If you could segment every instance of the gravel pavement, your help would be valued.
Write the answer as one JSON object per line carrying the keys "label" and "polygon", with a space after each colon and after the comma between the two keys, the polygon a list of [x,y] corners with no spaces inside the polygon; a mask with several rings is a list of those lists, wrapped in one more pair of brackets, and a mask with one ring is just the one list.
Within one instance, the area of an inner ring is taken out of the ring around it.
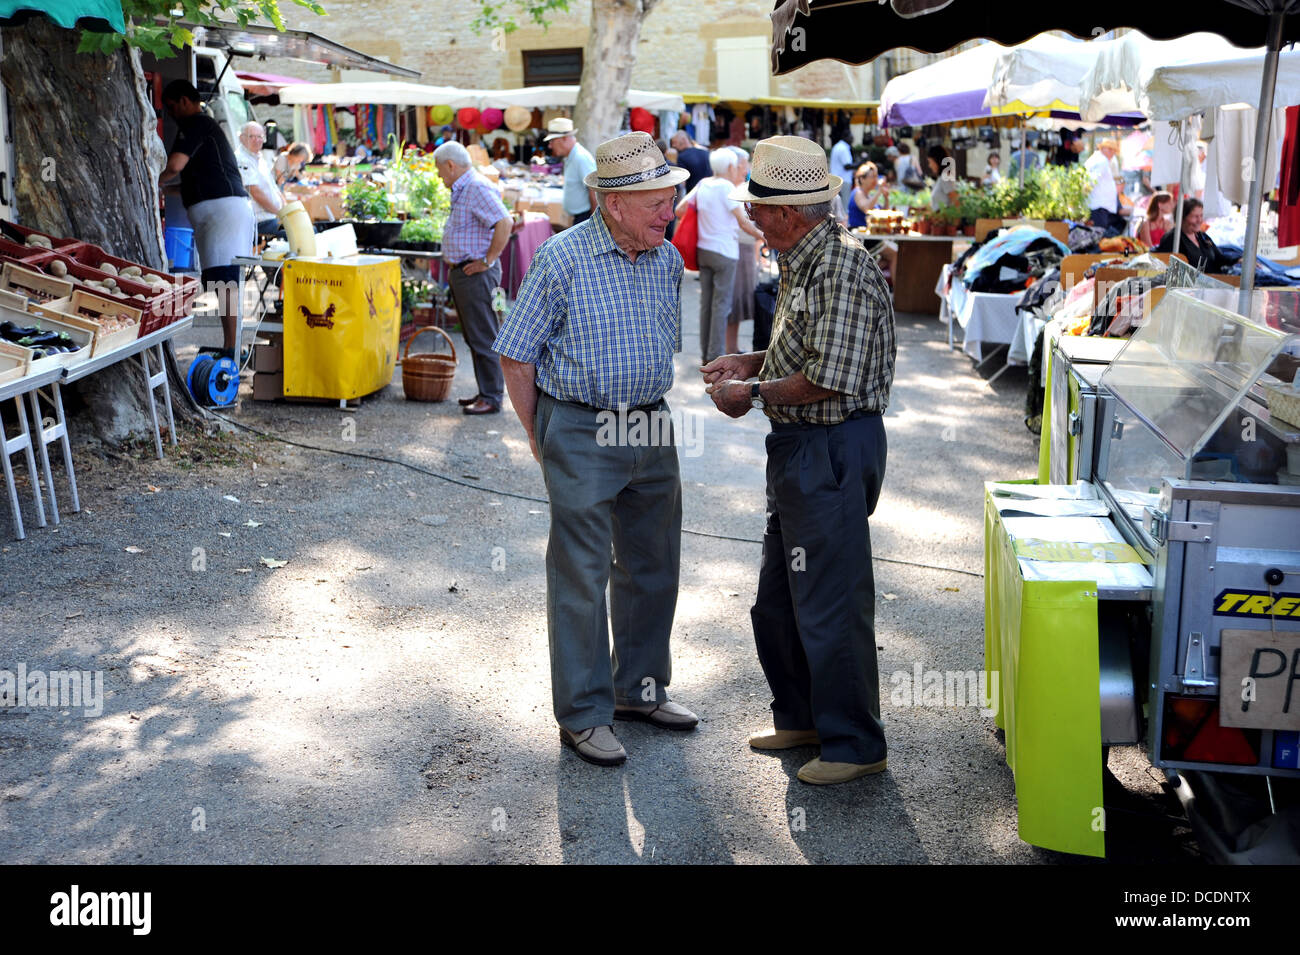
{"label": "gravel pavement", "polygon": [[[623,768],[594,768],[561,747],[551,712],[544,602],[548,512],[542,479],[515,415],[464,417],[454,403],[406,403],[399,384],[345,412],[329,405],[253,403],[246,389],[233,420],[297,443],[351,453],[350,457],[245,434],[214,444],[189,437],[161,463],[146,449],[119,461],[77,452],[83,511],[0,550],[0,669],[103,671],[102,714],[39,705],[0,710],[0,859],[23,863],[386,862],[1033,863],[1074,861],[1017,839],[1013,780],[992,723],[974,707],[895,706],[889,675],[921,668],[978,672],[983,664],[982,481],[1033,476],[1038,442],[1022,425],[1024,371],[1011,371],[990,388],[933,318],[900,315],[898,372],[886,424],[890,449],[884,493],[872,523],[878,597],[877,627],[890,767],[887,773],[837,787],[805,787],[794,774],[813,749],[762,755],[744,745],[746,734],[767,724],[769,699],[749,630],[763,524],[764,420],[755,412],[736,422],[714,412],[696,372],[698,283],[688,276],[684,288],[685,347],[669,402],[701,429],[682,463],[685,527],[671,694],[703,717],[695,733],[673,735],[639,723],[615,726],[630,756]],[[1147,763],[1135,749],[1111,754],[1137,820],[1111,839],[1115,859],[1183,863],[1199,860],[1185,830],[1158,818],[1168,809]],[[219,333],[203,324],[181,341],[181,365]],[[463,353],[452,397],[475,391],[466,349]],[[356,455],[395,458],[461,483]]]}

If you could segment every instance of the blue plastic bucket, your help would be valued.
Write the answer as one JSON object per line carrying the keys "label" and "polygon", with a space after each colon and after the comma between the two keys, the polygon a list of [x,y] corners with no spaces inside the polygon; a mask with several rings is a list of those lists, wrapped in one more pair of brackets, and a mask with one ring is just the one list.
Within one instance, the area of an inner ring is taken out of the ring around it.
{"label": "blue plastic bucket", "polygon": [[166,254],[174,269],[185,270],[190,268],[193,260],[194,244],[194,229],[178,227],[167,227],[164,236]]}

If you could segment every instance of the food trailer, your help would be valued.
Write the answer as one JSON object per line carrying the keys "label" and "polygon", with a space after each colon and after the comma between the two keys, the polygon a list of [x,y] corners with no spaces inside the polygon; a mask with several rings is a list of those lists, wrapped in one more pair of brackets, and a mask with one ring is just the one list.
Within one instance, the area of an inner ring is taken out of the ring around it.
{"label": "food trailer", "polygon": [[[986,666],[1001,673],[997,716],[1016,781],[1021,839],[1046,848],[1097,856],[1106,854],[1102,777],[1107,746],[1139,743],[1183,802],[1203,847],[1216,861],[1297,861],[1300,778],[1300,399],[1292,381],[1300,350],[1300,297],[1295,290],[1254,291],[1248,318],[1237,313],[1237,290],[1225,288],[1172,289],[1100,373],[1084,361],[1053,389],[1058,421],[1043,440],[1074,445],[1056,456],[1051,474],[1063,483],[988,484],[986,494]],[[1058,349],[1053,359],[1075,364]]]}

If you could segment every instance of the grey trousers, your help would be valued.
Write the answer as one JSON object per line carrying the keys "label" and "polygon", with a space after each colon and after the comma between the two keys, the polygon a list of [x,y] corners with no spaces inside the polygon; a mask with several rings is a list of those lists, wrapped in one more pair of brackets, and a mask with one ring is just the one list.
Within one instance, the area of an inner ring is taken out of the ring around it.
{"label": "grey trousers", "polygon": [[874,624],[875,595],[868,521],[878,499],[885,471],[886,441],[882,419],[877,415],[851,419],[834,426],[791,426],[775,424],[767,440],[768,515],[756,601],[751,616],[759,659],[773,694],[772,710],[775,729],[818,730],[822,760],[866,764],[886,758],[886,743],[880,713],[878,668]]}
{"label": "grey trousers", "polygon": [[724,354],[726,329],[730,315],[734,291],[737,260],[706,249],[697,249],[700,279],[700,344],[704,364]]}
{"label": "grey trousers", "polygon": [[499,317],[492,308],[492,292],[501,282],[501,265],[498,261],[485,271],[472,276],[466,275],[462,268],[451,269],[449,281],[464,338],[472,354],[473,364],[479,394],[500,409],[504,396],[504,380],[498,356],[491,348],[499,330]]}
{"label": "grey trousers", "polygon": [[[631,446],[597,440],[602,419],[595,408],[561,401],[541,392],[535,418],[537,443],[551,506],[551,525],[547,553],[547,615],[554,711],[560,725],[574,732],[612,723],[615,704],[641,705],[666,701],[671,672],[669,643],[678,591],[682,504],[677,452],[674,446]],[[660,401],[656,410],[667,415],[667,403]],[[610,653],[610,624],[614,649]]]}

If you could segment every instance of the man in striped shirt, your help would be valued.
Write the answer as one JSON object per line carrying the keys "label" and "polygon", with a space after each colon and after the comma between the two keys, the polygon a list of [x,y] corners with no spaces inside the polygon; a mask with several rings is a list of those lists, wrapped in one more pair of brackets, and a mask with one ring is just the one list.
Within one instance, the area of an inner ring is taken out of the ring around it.
{"label": "man in striped shirt", "polygon": [[764,352],[723,356],[703,367],[707,389],[719,410],[735,418],[756,407],[770,418],[772,431],[767,438],[768,517],[756,599],[751,615],[759,659],[773,693],[773,730],[750,736],[750,746],[765,751],[820,744],[820,756],[799,769],[798,779],[811,784],[841,783],[886,769],[886,745],[880,713],[874,615],[874,589],[868,521],[878,499],[885,470],[886,442],[881,416],[888,403],[896,352],[892,305],[883,276],[862,244],[829,214],[829,205],[842,183],[828,172],[824,150],[798,137],[773,137],[756,145],[750,181],[733,191],[779,257],[780,283],[770,347]]}
{"label": "man in striped shirt", "polygon": [[492,306],[493,290],[500,285],[501,269],[499,258],[510,237],[512,221],[494,187],[473,170],[470,156],[464,146],[454,141],[445,143],[433,152],[438,175],[451,191],[451,208],[445,225],[442,246],[443,261],[450,266],[449,282],[465,340],[472,354],[478,394],[458,401],[466,415],[499,413],[504,396],[504,385],[500,364],[491,346],[499,328],[499,320]]}
{"label": "man in striped shirt", "polygon": [[[622,764],[627,754],[613,733],[613,719],[638,719],[666,729],[693,729],[699,718],[666,695],[671,673],[669,645],[677,595],[680,555],[681,487],[669,409],[663,399],[673,381],[673,354],[681,349],[680,283],[684,262],[663,238],[673,215],[676,186],[688,173],[668,166],[653,140],[641,131],[599,145],[595,169],[584,181],[596,193],[598,208],[590,218],[545,242],[535,255],[513,308],[496,340],[511,400],[540,463],[552,508],[547,556],[547,616],[554,710],[562,741],[586,761],[600,765]],[[609,620],[614,625],[611,662]]]}

